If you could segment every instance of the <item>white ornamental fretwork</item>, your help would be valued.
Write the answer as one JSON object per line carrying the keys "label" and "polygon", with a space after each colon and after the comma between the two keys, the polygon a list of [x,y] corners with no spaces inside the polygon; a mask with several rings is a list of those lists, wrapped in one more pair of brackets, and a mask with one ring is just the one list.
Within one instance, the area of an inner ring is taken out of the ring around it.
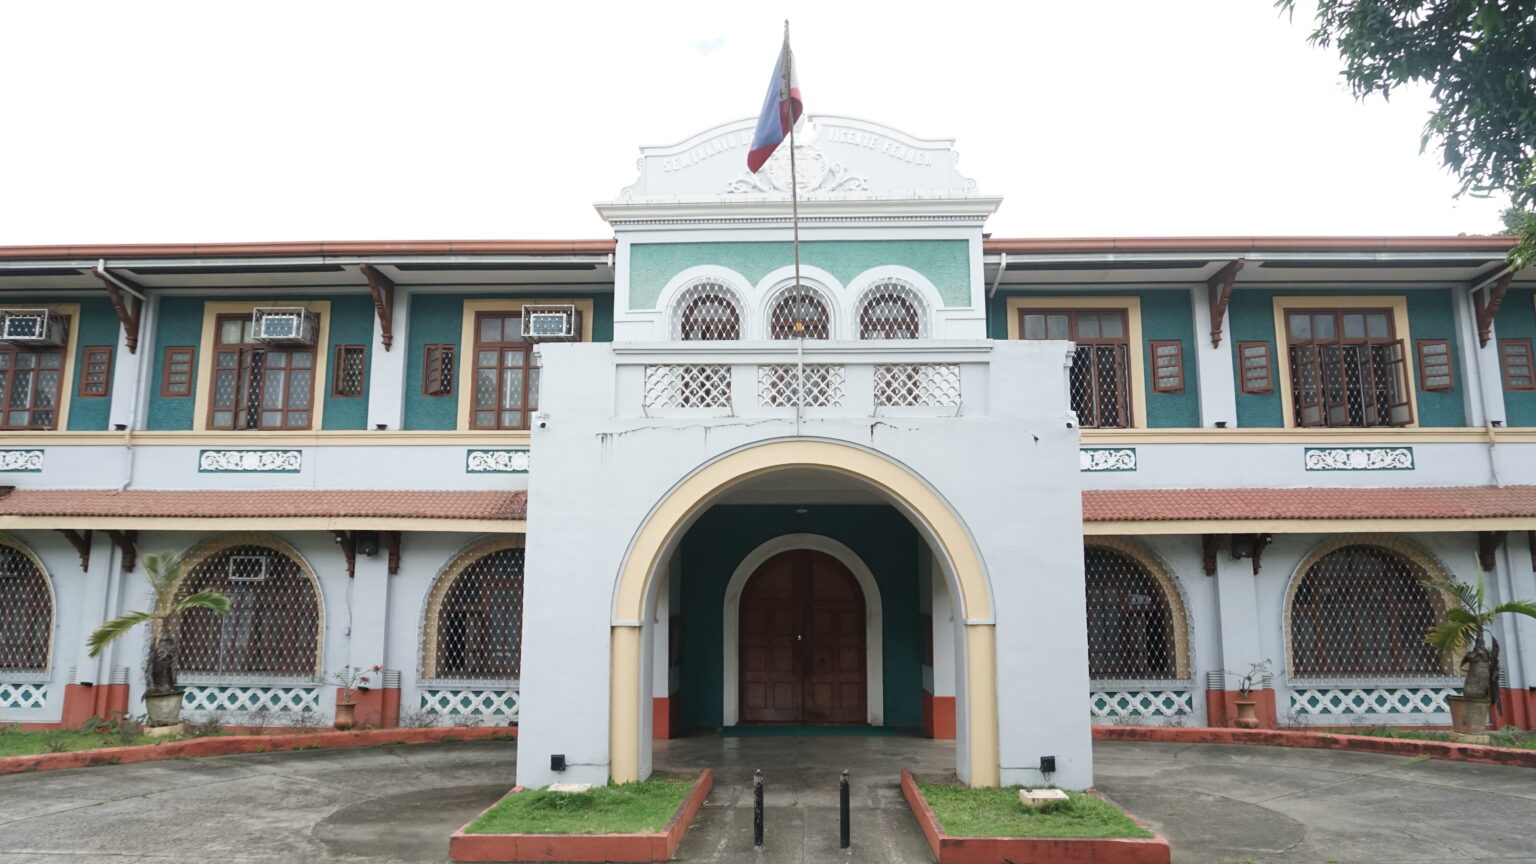
{"label": "white ornamental fretwork", "polygon": [[645,366],[643,406],[648,409],[691,408],[721,408],[731,406],[731,366],[722,364],[660,364]]}
{"label": "white ornamental fretwork", "polygon": [[420,691],[420,706],[422,711],[446,717],[471,716],[511,722],[518,719],[520,707],[519,693],[515,690],[466,689],[461,690],[430,689]]}
{"label": "white ornamental fretwork", "polygon": [[46,707],[48,689],[46,685],[40,684],[17,684],[0,684],[0,709],[40,709]]}
{"label": "white ornamental fretwork", "polygon": [[874,377],[874,402],[877,407],[958,407],[961,403],[961,378],[959,364],[886,364],[876,366]]}
{"label": "white ornamental fretwork", "polygon": [[767,364],[758,367],[759,401],[763,407],[787,407],[799,404],[805,407],[836,407],[842,405],[845,387],[844,366],[829,364],[807,364],[803,367],[804,401],[797,400],[801,373],[799,366],[788,364]]}
{"label": "white ornamental fretwork", "polygon": [[1085,448],[1080,450],[1080,470],[1086,472],[1109,471],[1134,471],[1137,467],[1136,448]]}
{"label": "white ornamental fretwork", "polygon": [[1299,715],[1421,714],[1448,712],[1446,698],[1459,692],[1456,687],[1365,687],[1361,688],[1333,688],[1293,690],[1290,695],[1290,712]]}
{"label": "white ornamental fretwork", "polygon": [[1412,447],[1396,447],[1376,448],[1360,447],[1356,448],[1306,448],[1304,455],[1305,470],[1314,471],[1357,470],[1410,470],[1415,468]]}
{"label": "white ornamental fretwork", "polygon": [[1179,717],[1192,713],[1192,696],[1189,691],[1179,690],[1162,691],[1101,691],[1090,693],[1090,716],[1097,718],[1122,717]]}
{"label": "white ornamental fretwork", "polygon": [[199,459],[199,472],[299,472],[302,464],[302,450],[202,450]]}
{"label": "white ornamental fretwork", "polygon": [[38,472],[42,470],[43,464],[44,451],[40,449],[31,450],[17,449],[0,450],[0,472]]}
{"label": "white ornamental fretwork", "polygon": [[471,450],[467,452],[466,470],[470,473],[527,473],[530,468],[530,451],[522,449],[511,449],[509,450]]}

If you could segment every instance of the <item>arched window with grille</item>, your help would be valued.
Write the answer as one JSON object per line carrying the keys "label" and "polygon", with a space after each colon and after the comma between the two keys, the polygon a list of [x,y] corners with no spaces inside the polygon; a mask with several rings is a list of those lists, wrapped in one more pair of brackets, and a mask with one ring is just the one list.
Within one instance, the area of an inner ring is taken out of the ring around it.
{"label": "arched window with grille", "polygon": [[919,292],[908,283],[897,280],[888,280],[877,284],[866,291],[858,305],[859,338],[866,340],[917,339],[926,337],[926,307]]}
{"label": "arched window with grille", "polygon": [[0,672],[45,672],[49,665],[54,607],[52,591],[46,576],[36,560],[22,549],[0,539]]}
{"label": "arched window with grille", "polygon": [[230,610],[221,616],[205,609],[189,609],[182,617],[179,651],[179,669],[187,674],[220,679],[247,677],[315,677],[321,674],[321,606],[315,578],[294,553],[271,544],[254,541],[222,546],[189,559],[180,597],[204,590],[216,590],[230,599]]}
{"label": "arched window with grille", "polygon": [[800,338],[825,340],[830,338],[831,324],[828,304],[819,291],[803,285],[798,288],[791,286],[779,294],[771,304],[769,316],[769,339],[784,340]]}
{"label": "arched window with grille", "polygon": [[1421,584],[1432,577],[1429,569],[1411,557],[1386,546],[1362,543],[1341,546],[1320,556],[1304,569],[1294,588],[1290,605],[1291,676],[1296,677],[1363,677],[1447,674],[1446,665],[1423,639],[1427,629],[1439,616],[1437,593]]}
{"label": "arched window with grille", "polygon": [[722,282],[714,280],[703,280],[694,283],[680,293],[673,303],[672,338],[684,341],[717,341],[740,340],[742,331],[742,308],[737,294]]}
{"label": "arched window with grille", "polygon": [[504,545],[499,548],[481,548],[462,555],[440,577],[429,599],[423,649],[423,677],[440,679],[519,679],[520,675],[524,572],[524,550],[519,546]]}
{"label": "arched window with grille", "polygon": [[1189,677],[1187,630],[1182,601],[1174,587],[1164,584],[1168,576],[1128,549],[1089,544],[1084,551],[1090,678],[1142,680],[1184,679]]}

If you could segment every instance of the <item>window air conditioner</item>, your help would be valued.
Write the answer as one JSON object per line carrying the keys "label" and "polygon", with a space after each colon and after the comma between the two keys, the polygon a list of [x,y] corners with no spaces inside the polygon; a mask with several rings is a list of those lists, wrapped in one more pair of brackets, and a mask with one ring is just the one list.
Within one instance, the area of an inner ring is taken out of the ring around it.
{"label": "window air conditioner", "polygon": [[0,310],[4,322],[0,327],[0,340],[18,346],[63,346],[65,339],[64,320],[51,310],[13,310]]}
{"label": "window air conditioner", "polygon": [[231,556],[229,560],[228,579],[232,582],[255,582],[264,581],[268,575],[268,558],[264,556],[247,556]]}
{"label": "window air conditioner", "polygon": [[300,307],[258,307],[253,311],[252,338],[257,342],[278,346],[312,346],[316,343],[317,316]]}
{"label": "window air conditioner", "polygon": [[575,328],[576,314],[575,307],[571,305],[543,305],[539,306],[525,305],[522,309],[523,337],[530,341],[570,341],[576,339]]}

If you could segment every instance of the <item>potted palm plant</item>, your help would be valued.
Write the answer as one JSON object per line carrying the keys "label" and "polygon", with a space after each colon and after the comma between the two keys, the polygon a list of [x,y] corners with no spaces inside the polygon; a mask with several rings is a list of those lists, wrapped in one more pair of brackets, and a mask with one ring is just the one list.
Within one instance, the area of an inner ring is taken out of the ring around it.
{"label": "potted palm plant", "polygon": [[1439,651],[1442,658],[1461,653],[1460,665],[1466,672],[1461,695],[1447,697],[1454,731],[1463,734],[1482,734],[1487,728],[1489,707],[1499,705],[1499,642],[1488,631],[1497,616],[1504,613],[1520,614],[1536,618],[1536,602],[1528,600],[1512,600],[1490,607],[1487,603],[1484,575],[1480,569],[1475,583],[1426,581],[1424,585],[1442,592],[1454,601],[1442,613],[1441,620],[1427,631],[1425,640]]}
{"label": "potted palm plant", "polygon": [[88,639],[91,657],[96,657],[111,643],[140,623],[148,622],[150,629],[149,649],[145,660],[146,706],[150,727],[174,726],[179,722],[183,691],[177,687],[176,669],[179,652],[180,616],[187,609],[204,608],[223,615],[230,607],[230,600],[220,592],[205,590],[177,599],[185,577],[180,563],[169,553],[152,553],[142,557],[142,566],[153,593],[153,610],[148,612],[134,611],[105,622]]}

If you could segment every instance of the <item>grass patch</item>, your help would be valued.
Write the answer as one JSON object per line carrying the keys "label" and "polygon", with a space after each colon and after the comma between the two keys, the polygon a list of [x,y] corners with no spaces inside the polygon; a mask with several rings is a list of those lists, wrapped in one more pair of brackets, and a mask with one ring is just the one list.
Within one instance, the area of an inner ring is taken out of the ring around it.
{"label": "grass patch", "polygon": [[[1369,727],[1357,729],[1341,730],[1341,734],[1351,734],[1375,737],[1446,742],[1456,742],[1451,732],[1428,730],[1402,729],[1391,727]],[[1489,737],[1488,746],[1536,750],[1536,734],[1522,731],[1509,727],[1502,731],[1487,733]]]}
{"label": "grass patch", "polygon": [[126,739],[120,736],[74,730],[17,731],[0,728],[0,757],[32,755],[154,743],[157,739],[142,735]]}
{"label": "grass patch", "polygon": [[584,793],[552,793],[544,789],[523,791],[502,800],[466,829],[469,833],[572,834],[649,833],[661,831],[681,805],[696,779],[697,775],[656,772],[650,780],[594,788]]}
{"label": "grass patch", "polygon": [[1035,809],[1025,808],[1019,801],[1019,786],[1004,788],[974,788],[918,782],[918,787],[937,817],[944,833],[958,837],[1118,838],[1149,838],[1153,836],[1112,804],[1091,794],[1068,791],[1069,802]]}

